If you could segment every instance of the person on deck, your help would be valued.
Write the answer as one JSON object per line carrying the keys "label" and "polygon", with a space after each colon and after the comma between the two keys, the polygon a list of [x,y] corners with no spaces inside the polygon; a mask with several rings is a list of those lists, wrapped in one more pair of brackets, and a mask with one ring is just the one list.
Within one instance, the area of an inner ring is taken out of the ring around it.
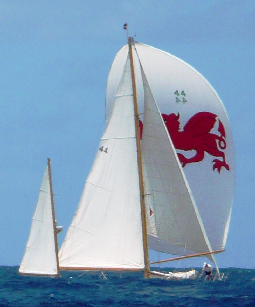
{"label": "person on deck", "polygon": [[200,276],[201,277],[204,271],[205,273],[205,280],[213,280],[213,276],[212,275],[213,269],[211,265],[205,262],[204,262]]}

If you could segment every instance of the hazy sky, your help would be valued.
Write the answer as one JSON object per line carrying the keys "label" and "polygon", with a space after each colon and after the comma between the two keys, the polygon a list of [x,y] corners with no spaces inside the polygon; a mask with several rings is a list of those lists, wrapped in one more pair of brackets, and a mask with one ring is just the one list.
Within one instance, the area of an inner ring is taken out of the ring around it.
{"label": "hazy sky", "polygon": [[[39,189],[48,158],[51,157],[57,219],[66,231],[76,209],[104,127],[105,101],[105,93],[108,73],[116,53],[126,42],[127,36],[122,27],[125,22],[129,22],[129,35],[136,36],[137,41],[159,48],[178,56],[201,72],[217,91],[227,110],[233,131],[236,154],[236,184],[231,224],[225,252],[217,257],[219,266],[255,268],[255,225],[255,192],[254,179],[255,165],[253,159],[255,155],[254,94],[255,68],[255,2],[250,0],[175,0],[109,0],[105,1],[69,0],[54,1],[42,0],[0,0],[0,149],[0,265],[18,265],[21,261],[30,229],[31,221],[37,200]],[[65,232],[59,236],[60,244],[63,240]]]}

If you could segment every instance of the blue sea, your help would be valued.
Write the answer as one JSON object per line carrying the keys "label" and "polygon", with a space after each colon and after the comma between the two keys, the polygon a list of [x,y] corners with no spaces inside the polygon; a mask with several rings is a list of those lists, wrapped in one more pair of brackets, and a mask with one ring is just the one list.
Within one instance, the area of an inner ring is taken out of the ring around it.
{"label": "blue sea", "polygon": [[132,273],[110,272],[105,272],[105,277],[99,272],[61,272],[61,278],[40,277],[22,276],[18,274],[18,267],[12,267],[2,266],[0,269],[0,306],[186,306],[255,306],[255,269],[242,269],[232,268],[220,270],[229,276],[225,281],[204,281],[204,279],[196,280],[174,281],[155,279],[144,279],[141,272]]}

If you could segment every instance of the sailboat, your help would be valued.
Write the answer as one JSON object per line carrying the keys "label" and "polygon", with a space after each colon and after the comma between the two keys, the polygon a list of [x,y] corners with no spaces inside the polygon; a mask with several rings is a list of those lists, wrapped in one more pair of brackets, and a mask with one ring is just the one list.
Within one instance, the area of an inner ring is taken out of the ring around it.
{"label": "sailboat", "polygon": [[62,230],[62,226],[57,226],[56,223],[54,205],[51,169],[51,164],[50,159],[48,159],[40,190],[36,209],[34,213],[29,237],[23,258],[19,268],[19,273],[23,275],[36,275],[45,276],[60,277],[58,250],[57,234]]}
{"label": "sailboat", "polygon": [[106,97],[106,127],[100,142],[94,163],[88,176],[79,204],[59,253],[60,268],[64,270],[90,270],[113,271],[118,270],[143,271],[146,278],[154,276],[169,279],[194,278],[198,272],[193,270],[180,274],[159,272],[149,269],[154,262],[150,261],[149,250],[176,256],[169,259],[162,259],[161,262],[203,256],[215,264],[218,278],[220,274],[214,254],[224,251],[228,232],[233,198],[234,176],[234,148],[229,120],[225,109],[218,95],[206,79],[192,67],[180,59],[168,53],[150,46],[136,42],[129,36],[128,43],[117,54],[112,64],[108,79]]}

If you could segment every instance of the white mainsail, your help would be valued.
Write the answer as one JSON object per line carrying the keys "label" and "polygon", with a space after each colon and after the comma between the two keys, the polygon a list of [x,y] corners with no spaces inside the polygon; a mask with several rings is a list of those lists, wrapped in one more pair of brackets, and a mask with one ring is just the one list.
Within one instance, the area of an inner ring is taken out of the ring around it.
{"label": "white mainsail", "polygon": [[66,237],[59,254],[61,268],[78,269],[142,269],[144,265],[144,256],[142,244],[142,235],[139,180],[138,172],[133,97],[129,57],[126,62],[122,75],[122,79],[115,97],[114,107],[106,130],[101,140],[94,164],[86,182],[83,194],[80,201],[78,209],[68,230]]}
{"label": "white mainsail", "polygon": [[40,190],[36,209],[32,221],[31,229],[24,256],[19,269],[19,273],[23,274],[36,275],[60,276],[59,272],[56,230],[55,218],[51,180],[50,160],[48,158],[48,163],[45,171]]}

